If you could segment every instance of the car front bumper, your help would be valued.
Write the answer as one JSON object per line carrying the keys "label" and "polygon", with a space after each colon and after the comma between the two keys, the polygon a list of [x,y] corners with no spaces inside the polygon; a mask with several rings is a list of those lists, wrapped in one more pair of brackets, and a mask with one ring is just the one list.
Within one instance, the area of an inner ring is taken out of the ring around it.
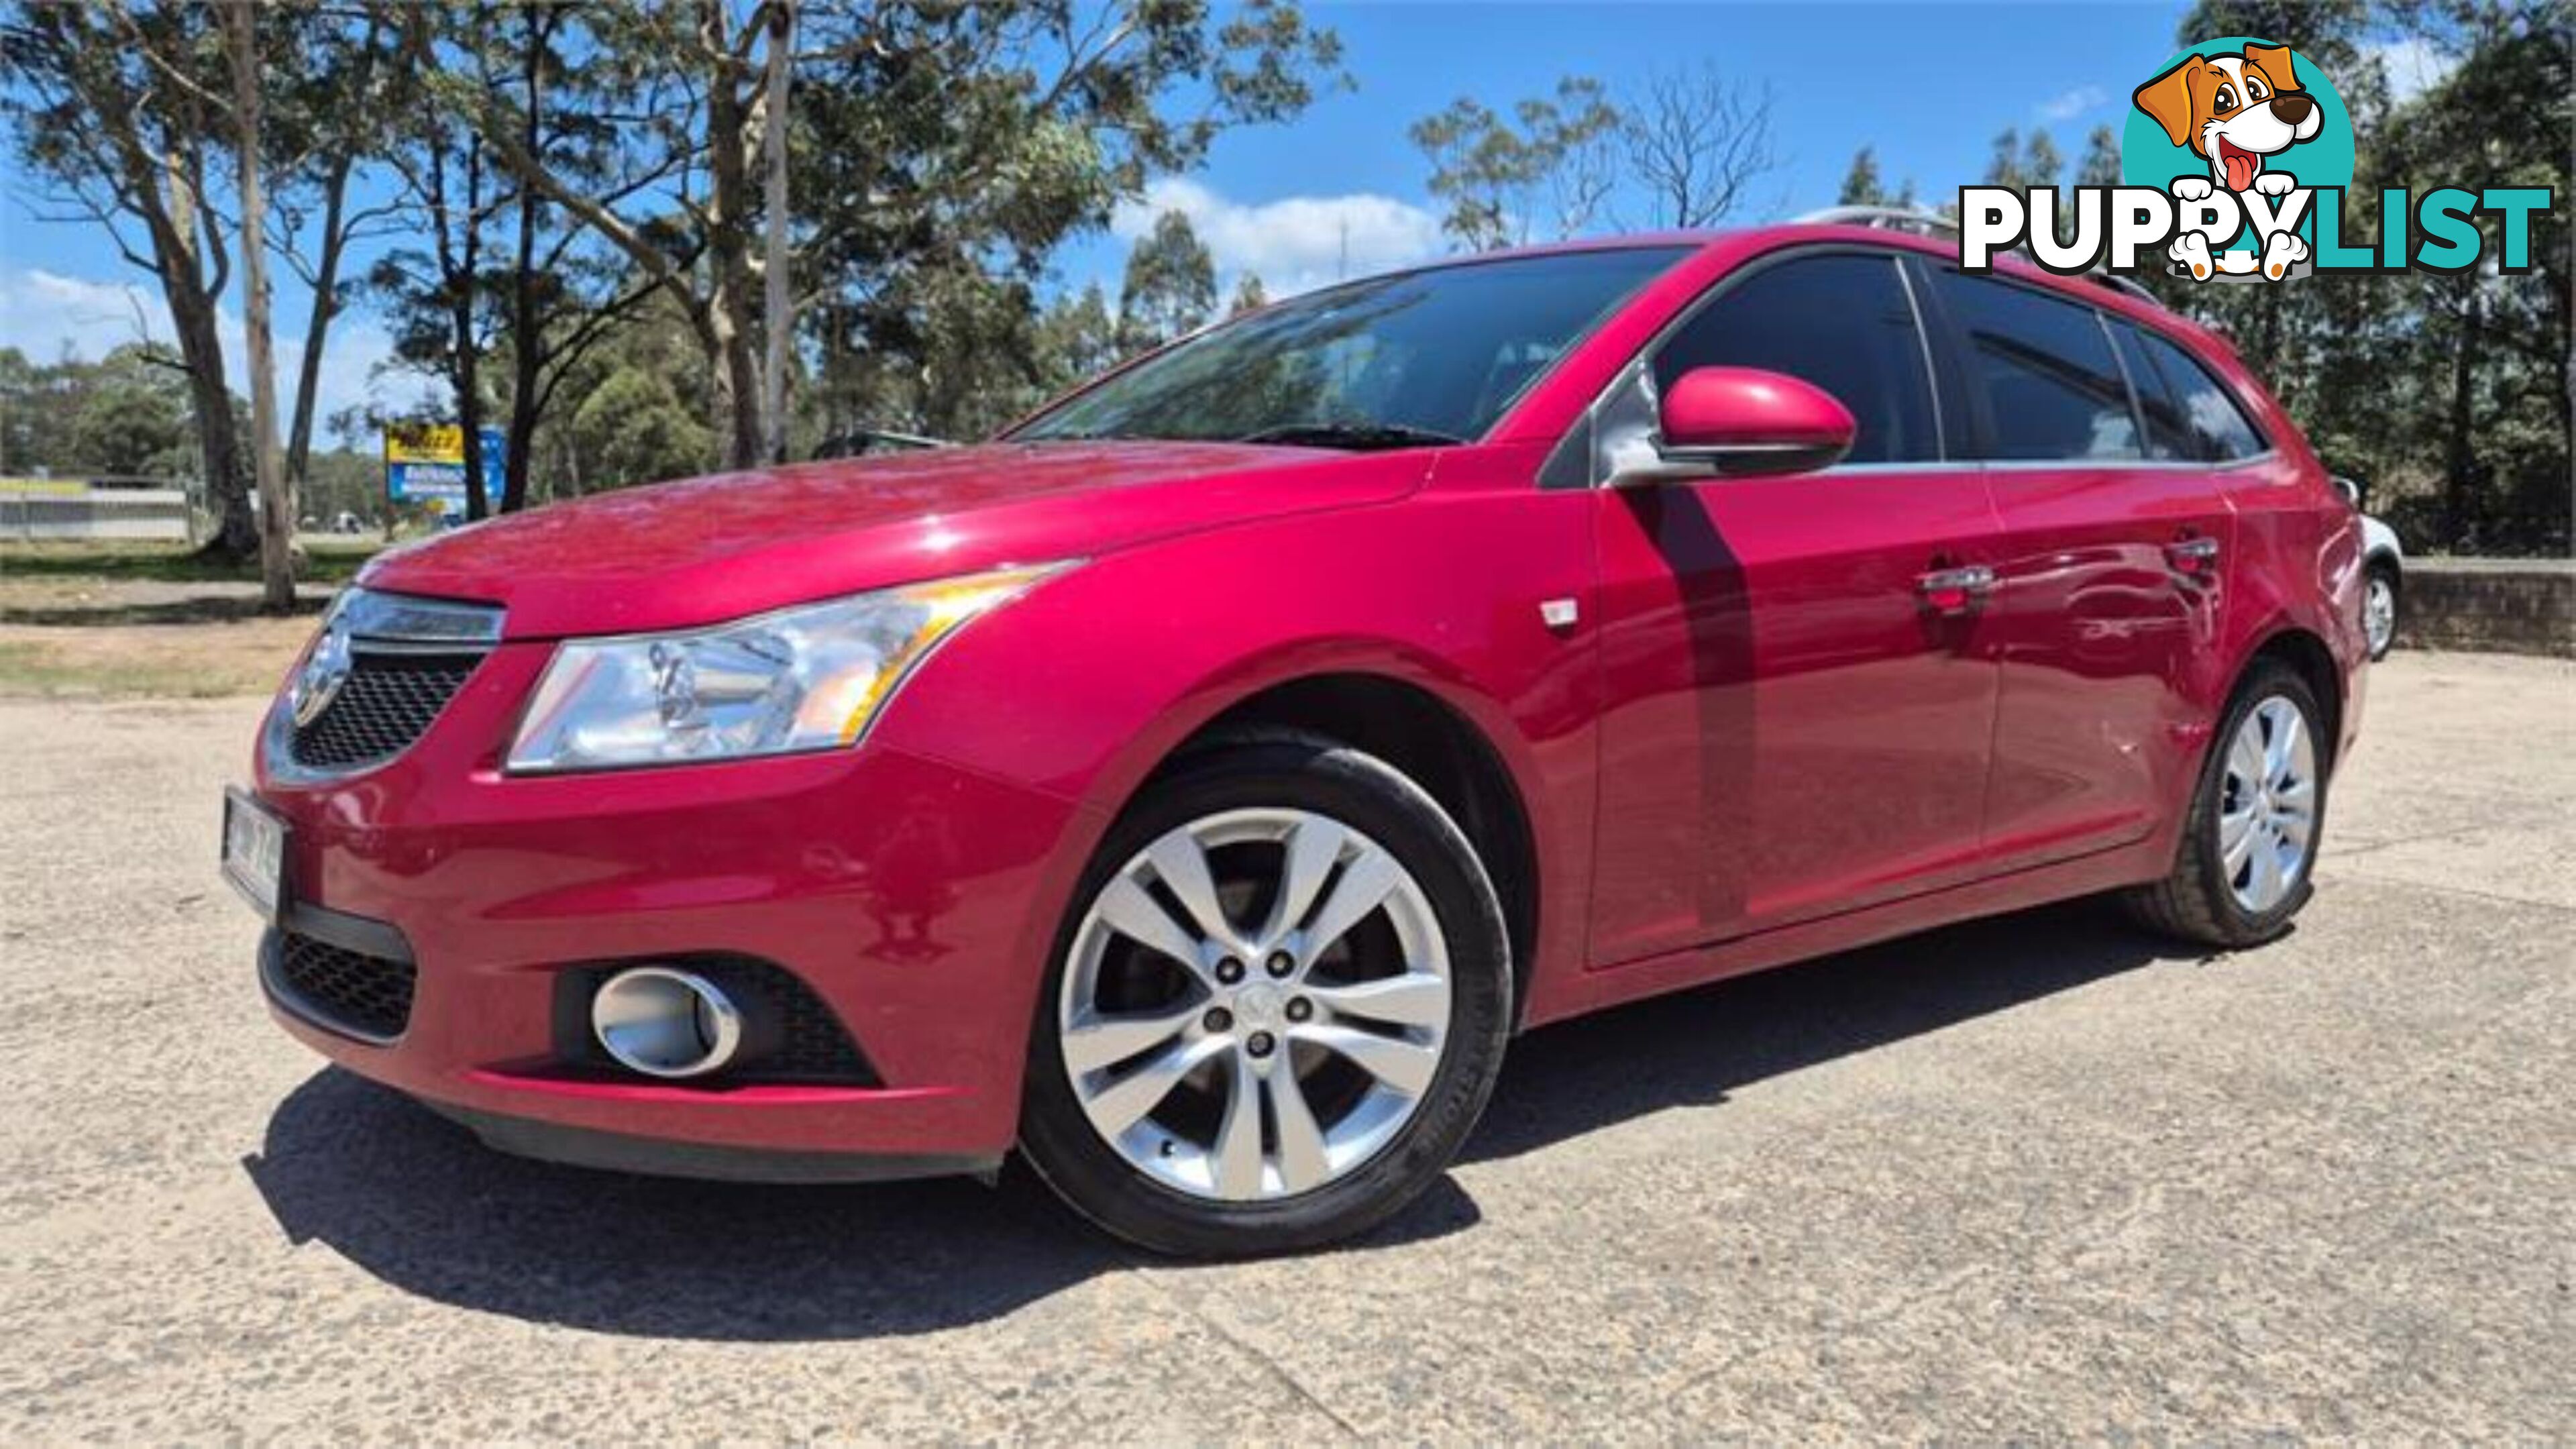
{"label": "car front bumper", "polygon": [[[377,769],[326,783],[259,775],[258,799],[288,822],[282,909],[261,970],[273,1014],[289,1032],[341,1066],[425,1101],[504,1149],[590,1165],[697,1176],[832,1180],[988,1170],[1012,1144],[1030,1024],[1063,901],[1101,823],[1062,798],[882,745],[771,759],[559,777],[509,777],[498,766],[509,723],[546,651],[543,645],[503,645],[414,748]],[[789,972],[829,1008],[871,1069],[863,1082],[660,1081],[567,1062],[559,978],[569,971],[709,954],[756,959]],[[397,1030],[362,1031],[282,989],[273,954],[284,931],[412,963],[410,1005]]]}

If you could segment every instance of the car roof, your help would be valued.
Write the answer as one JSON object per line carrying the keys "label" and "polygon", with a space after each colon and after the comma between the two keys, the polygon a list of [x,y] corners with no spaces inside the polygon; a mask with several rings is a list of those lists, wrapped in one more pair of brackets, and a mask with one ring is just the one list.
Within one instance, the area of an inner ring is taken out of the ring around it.
{"label": "car roof", "polygon": [[[1441,259],[1403,270],[1420,271],[1530,257],[1624,249],[1685,248],[1698,254],[1730,243],[1749,244],[1750,251],[1770,250],[1772,244],[1825,241],[1871,245],[1957,261],[1955,240],[1859,222],[1817,220],[1709,229],[1668,230],[1563,240]],[[2112,299],[2116,310],[2223,345],[2225,341],[2125,285],[2091,274],[2071,276],[2049,272],[2017,253],[2002,253],[1995,257],[1992,270],[2092,303]]]}

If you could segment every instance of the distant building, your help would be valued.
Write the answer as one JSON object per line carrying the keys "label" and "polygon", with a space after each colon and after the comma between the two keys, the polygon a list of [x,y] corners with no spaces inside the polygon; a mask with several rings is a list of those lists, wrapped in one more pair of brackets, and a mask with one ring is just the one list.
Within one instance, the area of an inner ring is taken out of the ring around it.
{"label": "distant building", "polygon": [[0,477],[0,539],[120,539],[186,542],[192,537],[188,493],[181,484],[164,480],[128,477],[55,478],[51,477]]}

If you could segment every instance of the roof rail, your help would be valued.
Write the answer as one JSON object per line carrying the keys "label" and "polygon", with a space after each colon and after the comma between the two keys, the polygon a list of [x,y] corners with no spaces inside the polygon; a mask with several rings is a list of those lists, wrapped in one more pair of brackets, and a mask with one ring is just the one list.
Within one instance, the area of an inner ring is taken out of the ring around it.
{"label": "roof rail", "polygon": [[1957,234],[1960,228],[1955,220],[1915,209],[1880,205],[1839,205],[1808,212],[1791,219],[1796,224],[1831,224],[1854,225],[1926,235]]}
{"label": "roof rail", "polygon": [[[1792,218],[1794,224],[1853,225],[1929,236],[1959,235],[1959,225],[1954,219],[1913,209],[1873,205],[1846,205],[1810,211]],[[2130,277],[2118,275],[2097,264],[2082,274],[2094,282],[2130,298],[2160,307],[2164,304],[2151,290]]]}
{"label": "roof rail", "polygon": [[2098,267],[2088,271],[2085,275],[2102,286],[2136,300],[2162,308],[2163,302],[2153,291],[2131,277],[2115,274]]}

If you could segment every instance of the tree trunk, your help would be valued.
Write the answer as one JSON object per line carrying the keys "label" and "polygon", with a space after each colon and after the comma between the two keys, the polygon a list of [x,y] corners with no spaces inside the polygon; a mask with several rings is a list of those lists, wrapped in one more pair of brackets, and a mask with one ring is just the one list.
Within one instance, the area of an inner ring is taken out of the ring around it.
{"label": "tree trunk", "polygon": [[[535,258],[536,235],[542,220],[542,197],[537,187],[523,180],[518,187],[518,222],[514,263],[511,319],[513,367],[500,512],[509,513],[525,508],[544,351],[544,318],[540,314]],[[542,65],[549,27],[540,7],[530,7],[522,15],[525,27],[521,74],[525,128],[522,142],[529,156],[543,158]]]}
{"label": "tree trunk", "polygon": [[199,190],[190,180],[190,169],[175,151],[157,159],[144,153],[129,127],[117,133],[127,155],[132,191],[153,240],[155,266],[187,373],[208,503],[216,519],[216,531],[203,548],[207,554],[232,564],[246,561],[257,553],[260,540],[250,506],[217,317],[217,302],[227,269],[220,266],[210,285],[199,241],[221,258],[219,238],[200,230]]}
{"label": "tree trunk", "polygon": [[789,90],[796,0],[772,0],[768,47],[766,134],[767,159],[763,318],[766,337],[763,458],[773,465],[788,461],[788,369],[794,324],[788,241],[788,193]]}
{"label": "tree trunk", "polygon": [[337,275],[345,248],[344,221],[347,185],[355,157],[345,152],[334,160],[324,185],[324,216],[304,348],[300,361],[295,403],[288,436],[285,472],[299,493],[307,482],[308,461],[318,405],[318,385],[329,329],[340,308],[336,294]]}
{"label": "tree trunk", "polygon": [[291,611],[296,601],[291,553],[295,524],[295,503],[283,473],[277,445],[277,413],[271,332],[271,300],[265,247],[260,144],[261,121],[254,0],[234,0],[228,10],[241,212],[241,238],[246,289],[245,318],[253,429],[254,460],[260,503],[260,541],[264,609],[275,614]]}
{"label": "tree trunk", "polygon": [[2479,277],[2473,272],[2466,279],[2460,338],[2454,351],[2451,396],[2448,413],[2443,520],[2446,547],[2457,553],[2471,540],[2474,451],[2474,385],[2478,354],[2482,347],[2483,316]]}
{"label": "tree trunk", "polygon": [[244,470],[213,300],[197,290],[193,261],[189,262],[190,276],[164,288],[188,381],[209,505],[216,518],[216,530],[204,548],[213,556],[235,563],[249,560],[260,552],[260,538],[244,483]]}
{"label": "tree trunk", "polygon": [[[481,440],[480,348],[475,325],[475,307],[479,286],[479,231],[481,176],[480,145],[469,145],[466,156],[466,192],[458,255],[445,277],[449,289],[453,343],[451,378],[461,435],[468,521],[488,517],[490,501],[485,490]],[[448,249],[442,236],[442,253]]]}
{"label": "tree trunk", "polygon": [[[726,440],[726,467],[739,471],[760,466],[764,438],[763,395],[755,346],[747,221],[751,213],[747,150],[749,110],[734,72],[719,62],[708,77],[709,196],[706,221],[712,289],[705,334],[716,350],[709,360],[717,376],[720,417],[715,420],[717,434]],[[725,0],[701,0],[700,40],[711,54],[727,54]]]}

